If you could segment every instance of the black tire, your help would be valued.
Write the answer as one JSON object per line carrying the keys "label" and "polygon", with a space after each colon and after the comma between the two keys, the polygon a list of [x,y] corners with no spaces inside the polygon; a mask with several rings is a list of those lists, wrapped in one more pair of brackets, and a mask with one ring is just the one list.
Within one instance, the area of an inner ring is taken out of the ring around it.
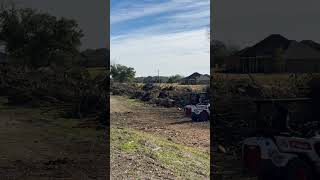
{"label": "black tire", "polygon": [[208,112],[204,111],[202,111],[199,116],[199,120],[202,121],[208,121],[209,120],[209,116]]}
{"label": "black tire", "polygon": [[258,175],[258,176],[257,180],[274,180],[273,177],[269,176],[271,175],[265,174],[262,174]]}
{"label": "black tire", "polygon": [[282,176],[279,173],[280,171],[270,163],[264,163],[260,165],[260,171],[258,173],[258,180],[283,180]]}
{"label": "black tire", "polygon": [[197,122],[198,120],[198,115],[197,115],[194,113],[192,113],[191,116],[192,121]]}
{"label": "black tire", "polygon": [[296,158],[288,162],[288,164],[286,167],[285,175],[285,179],[290,180],[313,180],[313,174],[311,166],[306,162],[300,159]]}

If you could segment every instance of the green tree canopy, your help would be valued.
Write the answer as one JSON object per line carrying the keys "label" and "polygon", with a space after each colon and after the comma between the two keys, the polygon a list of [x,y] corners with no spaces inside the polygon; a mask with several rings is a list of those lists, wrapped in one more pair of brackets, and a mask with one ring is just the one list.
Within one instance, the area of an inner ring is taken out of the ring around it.
{"label": "green tree canopy", "polygon": [[176,83],[182,78],[184,77],[182,76],[177,74],[177,75],[170,76],[168,80],[168,83]]}
{"label": "green tree canopy", "polygon": [[113,79],[114,80],[120,82],[128,82],[132,80],[135,76],[135,72],[134,68],[125,66],[120,64],[114,64],[116,65],[111,65],[110,70],[110,74]]}
{"label": "green tree canopy", "polygon": [[218,40],[214,40],[212,41],[211,42],[211,53],[213,56],[217,56],[219,57],[223,56],[227,56],[231,55],[236,52],[239,51],[240,48],[236,45],[232,44],[227,45],[223,42]]}
{"label": "green tree canopy", "polygon": [[50,64],[53,63],[61,64],[61,59],[72,56],[78,53],[78,49],[81,44],[80,40],[83,36],[82,30],[78,26],[77,21],[64,18],[58,18],[49,14],[36,11],[28,8],[18,9],[12,7],[10,8],[4,8],[0,10],[0,40],[6,42],[6,50],[9,55],[10,56],[16,59],[25,66],[36,67],[52,65]]}

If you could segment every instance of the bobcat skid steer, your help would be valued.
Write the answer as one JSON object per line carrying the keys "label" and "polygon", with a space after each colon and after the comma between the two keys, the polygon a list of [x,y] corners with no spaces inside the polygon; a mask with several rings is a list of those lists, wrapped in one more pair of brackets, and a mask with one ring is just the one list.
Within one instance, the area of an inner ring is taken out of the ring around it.
{"label": "bobcat skid steer", "polygon": [[186,116],[191,117],[192,121],[208,121],[210,117],[210,105],[207,93],[201,93],[197,94],[195,93],[190,95],[191,103],[191,104],[185,106],[184,109],[186,113]]}
{"label": "bobcat skid steer", "polygon": [[[282,103],[309,101],[307,98],[299,99],[284,99],[256,101],[257,105],[260,107],[261,103],[271,103],[277,105],[277,118],[273,118],[271,127],[267,128],[264,123],[261,128],[256,122],[250,124],[255,130],[250,132],[246,139],[242,143],[242,158],[245,172],[258,176],[258,180],[274,180],[278,179],[289,180],[316,180],[320,179],[320,147],[319,122],[311,122],[304,124],[305,128],[304,133],[298,133],[297,131],[293,131],[290,127],[290,118],[287,110],[280,105]],[[257,107],[258,111],[261,109]]]}

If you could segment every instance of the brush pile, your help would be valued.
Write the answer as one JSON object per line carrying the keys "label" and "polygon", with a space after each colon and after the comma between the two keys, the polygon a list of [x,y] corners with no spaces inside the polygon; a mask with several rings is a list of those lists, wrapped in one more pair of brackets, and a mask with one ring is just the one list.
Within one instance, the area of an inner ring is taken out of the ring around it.
{"label": "brush pile", "polygon": [[[316,89],[316,87],[320,87],[320,79],[316,75],[306,74],[300,75],[294,74],[289,76],[286,80],[281,80],[274,79],[274,81],[266,83],[262,81],[259,81],[252,77],[244,79],[236,79],[220,77],[214,77],[211,82],[212,92],[214,99],[214,108],[213,115],[214,129],[217,142],[224,145],[229,150],[233,149],[236,150],[235,147],[239,147],[237,143],[243,139],[244,135],[243,129],[245,129],[249,126],[249,122],[256,119],[256,105],[253,101],[257,99],[282,98],[290,98],[311,97],[310,93],[312,89]],[[303,111],[305,110],[297,105],[292,105],[291,110],[295,113],[299,111]],[[319,91],[314,90],[315,94],[320,95]],[[314,94],[312,98],[316,96]],[[298,118],[298,115],[294,115]]]}
{"label": "brush pile", "polygon": [[[125,95],[130,97],[131,98],[135,99],[139,99],[145,102],[165,107],[183,107],[188,104],[190,103],[190,95],[193,91],[189,88],[178,88],[173,86],[161,87],[158,85],[153,84],[149,83],[150,84],[144,84],[143,86],[139,86],[135,84],[119,83],[112,83],[111,86],[111,93],[114,95]],[[205,91],[209,91],[209,87],[203,90]]]}
{"label": "brush pile", "polygon": [[108,98],[108,88],[107,86],[109,78],[103,75],[91,78],[86,68],[78,67],[74,67],[68,70],[64,69],[45,68],[29,71],[23,70],[13,66],[6,65],[4,66],[0,66],[0,96],[6,96],[8,99],[8,103],[12,105],[29,105],[39,107],[55,105],[63,109],[64,116],[75,118],[95,117],[104,116],[102,119],[107,120],[105,119],[106,114],[100,115],[107,111],[109,103]]}

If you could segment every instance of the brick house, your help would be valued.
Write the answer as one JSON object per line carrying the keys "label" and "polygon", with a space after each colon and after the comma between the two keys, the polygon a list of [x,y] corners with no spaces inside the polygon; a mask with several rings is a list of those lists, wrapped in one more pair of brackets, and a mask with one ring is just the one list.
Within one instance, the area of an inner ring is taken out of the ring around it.
{"label": "brick house", "polygon": [[199,84],[210,84],[210,75],[204,74],[204,75],[196,72],[187,77],[181,79],[180,82],[182,84],[194,84],[192,85]]}
{"label": "brick house", "polygon": [[297,73],[320,72],[320,51],[310,45],[310,41],[304,41],[298,42],[294,40],[289,40],[280,35],[270,35],[270,36],[258,43],[251,47],[246,48],[229,57],[226,58],[225,61],[228,72],[247,73],[280,73],[284,72]]}

